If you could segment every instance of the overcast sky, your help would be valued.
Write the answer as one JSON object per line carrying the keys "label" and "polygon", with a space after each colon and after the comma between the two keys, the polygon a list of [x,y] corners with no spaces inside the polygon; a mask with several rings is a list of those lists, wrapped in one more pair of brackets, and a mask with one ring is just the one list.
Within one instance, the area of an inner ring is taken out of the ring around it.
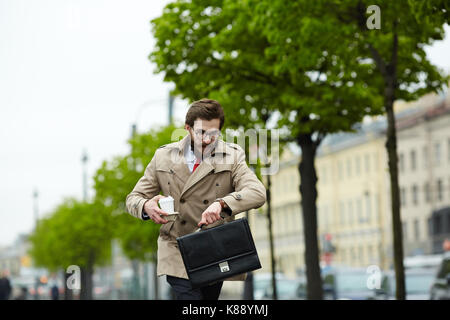
{"label": "overcast sky", "polygon": [[[37,188],[39,194],[38,203],[40,217],[49,212],[66,197],[82,198],[82,150],[86,149],[88,156],[89,196],[93,195],[91,178],[103,160],[128,152],[126,141],[130,137],[132,123],[137,121],[139,131],[167,123],[167,102],[168,92],[172,85],[162,82],[162,76],[153,74],[153,67],[148,59],[154,42],[151,35],[149,20],[160,15],[168,0],[38,0],[0,0],[0,190],[0,246],[11,244],[19,233],[31,232],[34,223],[32,191]],[[450,42],[448,36],[445,41],[435,44],[428,52],[432,62],[450,71]],[[175,117],[182,120],[187,109],[187,101],[175,101]],[[144,103],[149,106],[141,108]]]}

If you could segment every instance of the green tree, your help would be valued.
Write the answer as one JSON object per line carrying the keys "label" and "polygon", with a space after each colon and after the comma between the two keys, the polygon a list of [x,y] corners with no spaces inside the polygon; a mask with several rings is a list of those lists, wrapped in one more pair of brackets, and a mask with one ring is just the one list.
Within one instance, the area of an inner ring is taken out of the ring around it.
{"label": "green tree", "polygon": [[206,96],[220,101],[234,125],[265,122],[271,116],[278,116],[278,126],[286,133],[285,139],[293,141],[301,147],[302,153],[299,168],[301,183],[300,187],[305,243],[305,256],[308,284],[308,299],[322,299],[322,282],[320,274],[316,207],[317,191],[316,187],[317,177],[314,165],[317,148],[327,134],[342,131],[349,131],[366,115],[374,115],[381,112],[381,101],[373,90],[364,81],[369,69],[375,69],[369,64],[354,61],[358,48],[342,48],[339,40],[332,35],[333,25],[316,18],[305,16],[302,10],[310,6],[308,1],[261,1],[251,0],[229,1],[176,1],[166,6],[162,16],[152,20],[154,36],[157,40],[155,50],[149,57],[157,66],[156,72],[164,72],[164,80],[176,83],[174,93],[193,100]]}
{"label": "green tree", "polygon": [[[424,47],[430,45],[436,40],[442,40],[444,36],[444,24],[449,21],[449,3],[445,1],[418,1],[414,0],[390,1],[367,1],[337,0],[335,1],[317,1],[307,14],[328,23],[333,26],[332,34],[341,41],[341,47],[355,47],[359,49],[358,60],[366,61],[375,67],[368,69],[371,77],[367,79],[367,84],[378,91],[378,95],[383,98],[383,108],[387,118],[387,136],[386,145],[390,177],[393,243],[394,251],[394,261],[396,277],[396,299],[405,299],[405,287],[403,261],[403,251],[398,170],[397,144],[394,107],[394,101],[398,99],[407,101],[416,99],[427,92],[440,90],[446,83],[449,78],[428,60]],[[368,29],[367,22],[369,15],[366,10],[372,5],[377,5],[379,9],[380,29]]]}
{"label": "green tree", "polygon": [[110,262],[110,244],[112,233],[109,209],[99,202],[87,203],[78,201],[74,199],[67,199],[54,210],[48,218],[42,219],[34,232],[30,237],[31,246],[30,253],[37,266],[41,266],[53,271],[61,268],[66,269],[71,265],[78,265],[81,270],[81,284],[80,299],[92,300],[92,277],[94,270],[94,266],[104,266]]}
{"label": "green tree", "polygon": [[138,220],[126,212],[125,201],[127,196],[132,190],[137,182],[142,176],[144,170],[151,160],[157,148],[163,145],[171,142],[172,132],[177,128],[174,126],[168,126],[156,129],[153,129],[146,133],[134,135],[129,141],[131,149],[130,153],[124,156],[118,156],[109,161],[103,161],[102,165],[96,172],[94,176],[95,199],[100,202],[112,208],[111,212],[113,217],[114,237],[118,239],[125,255],[132,260],[132,264],[134,272],[134,281],[135,293],[138,292],[140,287],[138,275],[139,262],[151,261],[156,262],[157,239],[159,234],[160,225],[147,221]]}

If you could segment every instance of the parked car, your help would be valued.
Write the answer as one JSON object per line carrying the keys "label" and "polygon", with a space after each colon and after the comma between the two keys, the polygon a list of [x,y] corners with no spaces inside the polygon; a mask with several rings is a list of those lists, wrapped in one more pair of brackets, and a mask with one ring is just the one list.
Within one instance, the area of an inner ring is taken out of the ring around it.
{"label": "parked car", "polygon": [[[302,300],[306,299],[306,280],[298,278],[296,279],[276,279],[277,299],[280,300]],[[266,287],[262,299],[273,299],[273,289],[271,283]]]}
{"label": "parked car", "polygon": [[388,278],[383,272],[380,276],[380,288],[376,289],[370,289],[367,284],[370,274],[368,274],[366,269],[362,268],[333,267],[322,271],[324,294],[324,299],[329,300],[384,300],[389,298],[389,293],[390,291]]}
{"label": "parked car", "polygon": [[450,252],[445,252],[442,261],[432,285],[430,295],[430,299],[435,300],[446,300],[450,299]]}
{"label": "parked car", "polygon": [[[433,283],[434,278],[436,273],[436,268],[409,268],[405,270],[405,278],[406,300],[430,300],[430,289]],[[392,291],[392,298],[395,298],[396,292],[395,273],[390,270],[389,275]]]}
{"label": "parked car", "polygon": [[420,255],[405,257],[404,260],[404,268],[406,269],[419,268],[432,268],[437,269],[441,263],[442,261],[442,254],[436,254],[432,255]]}
{"label": "parked car", "polygon": [[[254,299],[257,300],[263,299],[264,296],[267,289],[267,287],[271,286],[272,280],[272,274],[270,273],[255,273],[253,276],[253,285]],[[276,272],[275,276],[276,280],[286,279],[285,278],[285,276],[281,273]]]}

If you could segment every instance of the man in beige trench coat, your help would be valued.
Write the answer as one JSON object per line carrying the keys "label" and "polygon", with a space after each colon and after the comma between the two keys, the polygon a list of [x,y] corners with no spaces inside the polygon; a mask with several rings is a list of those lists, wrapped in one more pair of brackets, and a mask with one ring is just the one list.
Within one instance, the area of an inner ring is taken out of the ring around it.
{"label": "man in beige trench coat", "polygon": [[[137,183],[133,190],[126,198],[127,211],[135,217],[144,220],[151,220],[155,223],[162,224],[158,241],[158,251],[157,272],[158,276],[167,275],[167,280],[173,289],[177,299],[218,300],[223,282],[196,289],[191,287],[175,238],[194,232],[203,224],[208,228],[223,224],[225,220],[232,221],[237,213],[262,206],[266,199],[266,191],[264,186],[247,166],[243,149],[236,144],[223,142],[219,137],[224,121],[223,109],[217,101],[209,99],[202,99],[192,103],[186,115],[185,128],[189,134],[180,141],[159,147],[145,171],[144,175]],[[164,218],[167,214],[158,207],[158,200],[167,196],[173,197],[175,211],[180,213],[174,221],[168,221]],[[242,274],[226,280],[244,280],[246,274]]]}

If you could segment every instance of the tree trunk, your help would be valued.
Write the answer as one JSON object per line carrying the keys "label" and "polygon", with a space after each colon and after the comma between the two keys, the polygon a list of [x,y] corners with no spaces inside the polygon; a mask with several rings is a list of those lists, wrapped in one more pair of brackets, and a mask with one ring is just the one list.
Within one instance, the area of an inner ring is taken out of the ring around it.
{"label": "tree trunk", "polygon": [[394,265],[396,277],[396,300],[405,300],[405,282],[403,260],[403,247],[402,228],[400,206],[400,197],[398,175],[397,139],[396,134],[395,116],[393,108],[395,84],[395,78],[388,76],[385,93],[385,105],[387,116],[387,136],[386,147],[388,155],[388,161],[390,177],[391,191],[392,228],[393,232],[394,260]]}
{"label": "tree trunk", "polygon": [[149,264],[146,260],[143,264],[144,271],[143,280],[144,282],[142,286],[142,298],[143,300],[147,300],[149,299],[148,295],[149,287],[148,289],[149,277],[148,271],[149,267]]}
{"label": "tree trunk", "polygon": [[72,274],[67,273],[66,270],[63,269],[63,273],[64,283],[64,300],[72,300],[73,298],[73,294],[72,290],[68,288],[67,283],[68,280],[71,275]]}
{"label": "tree trunk", "polygon": [[267,175],[267,180],[266,199],[267,207],[268,229],[269,233],[270,255],[271,262],[272,284],[272,298],[277,301],[278,298],[277,292],[276,275],[276,265],[274,249],[273,233],[271,209],[271,182],[270,175]]}
{"label": "tree trunk", "polygon": [[[254,300],[254,294],[253,277],[253,273],[251,272],[247,272],[247,276],[244,284],[243,297],[244,300]],[[249,212],[247,209],[246,214],[247,221],[249,218]]]}
{"label": "tree trunk", "polygon": [[86,266],[80,268],[81,274],[81,281],[80,300],[93,300],[93,280],[94,264],[95,258],[93,253],[91,253],[89,257],[88,262]]}
{"label": "tree trunk", "polygon": [[131,262],[133,272],[132,283],[132,294],[133,300],[138,300],[140,299],[140,295],[141,289],[140,291],[139,271],[139,262],[137,259],[133,259]]}
{"label": "tree trunk", "polygon": [[[157,271],[157,257],[155,253],[154,262],[154,266],[153,270],[154,270],[153,274],[154,292],[154,300],[158,300],[159,298],[159,285]],[[171,290],[173,289],[170,286]]]}
{"label": "tree trunk", "polygon": [[317,182],[317,177],[314,164],[317,146],[317,143],[313,141],[311,134],[303,134],[298,137],[298,142],[302,151],[301,161],[299,165],[300,181],[301,204],[303,219],[303,223],[305,250],[305,257],[307,284],[307,300],[323,300],[323,293],[321,273],[319,261],[319,253],[317,233],[317,210],[316,206],[317,192],[316,186]]}
{"label": "tree trunk", "polygon": [[403,243],[400,204],[400,199],[398,175],[398,168],[397,145],[395,115],[393,106],[395,99],[395,91],[398,85],[396,75],[398,59],[398,46],[397,21],[393,22],[393,39],[391,55],[391,59],[389,63],[385,62],[377,50],[373,46],[369,45],[370,51],[378,69],[382,75],[384,80],[384,100],[387,117],[387,136],[386,147],[388,155],[388,160],[391,189],[391,199],[392,221],[394,256],[394,266],[396,277],[396,300],[405,300],[405,282],[403,262]]}

